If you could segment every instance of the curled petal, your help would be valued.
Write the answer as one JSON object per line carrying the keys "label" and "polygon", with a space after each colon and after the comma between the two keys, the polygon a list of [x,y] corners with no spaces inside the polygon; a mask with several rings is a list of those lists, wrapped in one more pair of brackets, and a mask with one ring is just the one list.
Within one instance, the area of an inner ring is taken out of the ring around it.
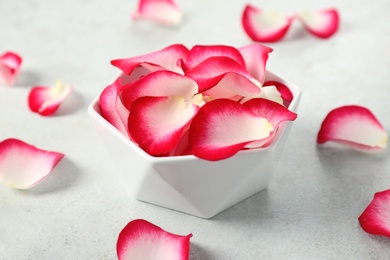
{"label": "curled petal", "polygon": [[231,46],[219,45],[209,45],[211,46],[196,45],[190,50],[187,58],[185,62],[185,66],[186,70],[190,69],[196,66],[208,58],[213,57],[227,57],[232,59],[245,68],[245,62],[242,56],[239,51],[235,48]]}
{"label": "curled petal", "polygon": [[43,116],[48,116],[54,114],[57,110],[61,104],[69,95],[72,91],[72,87],[67,85],[63,85],[60,81],[57,81],[55,86],[51,87],[40,86],[36,86],[31,89],[28,97],[28,101],[29,107],[32,111],[37,113]]}
{"label": "curled petal", "polygon": [[189,258],[190,246],[190,240],[192,234],[185,236],[170,233],[151,223],[145,220],[137,219],[128,223],[119,234],[117,242],[117,254],[119,260],[136,259],[153,260],[151,259],[170,260],[186,260]]}
{"label": "curled petal", "polygon": [[248,35],[253,41],[262,42],[275,42],[281,39],[287,32],[292,22],[292,17],[284,16],[278,13],[266,11],[257,8],[251,5],[247,5],[244,10],[242,18],[242,24],[245,31]]}
{"label": "curled petal", "polygon": [[364,107],[353,105],[348,106],[344,106],[334,109],[327,115],[322,124],[316,141],[321,144],[330,141],[349,146],[357,150],[366,151],[370,151],[381,150],[385,148],[387,143],[387,133],[381,124],[371,111]]}
{"label": "curled petal", "polygon": [[147,75],[131,84],[127,86],[122,87],[122,97],[123,103],[127,109],[131,110],[131,104],[138,98],[144,96],[178,96],[182,97],[187,101],[191,100],[196,93],[198,93],[198,86],[196,82],[190,78],[170,71],[157,71]]}
{"label": "curled petal", "polygon": [[149,19],[161,24],[168,25],[176,25],[180,23],[182,18],[182,12],[178,5],[172,0],[139,0],[138,10],[132,15],[134,19],[144,18]]}
{"label": "curled petal", "polygon": [[246,65],[246,68],[251,75],[260,82],[263,83],[264,81],[266,69],[266,63],[268,59],[269,54],[274,50],[270,48],[261,44],[251,44],[246,46],[239,48],[239,50],[243,57]]}
{"label": "curled petal", "polygon": [[258,140],[267,138],[274,129],[271,123],[266,119],[256,115],[243,105],[234,101],[226,99],[217,99],[207,103],[202,107],[194,118],[191,125],[189,135],[189,145],[194,155],[203,159],[214,161],[225,159],[235,154],[249,143]]}
{"label": "curled petal", "polygon": [[320,38],[328,38],[332,36],[338,29],[339,25],[339,15],[336,9],[327,9],[329,10],[313,11],[311,12],[307,11],[302,13],[297,16],[300,21],[302,22],[304,27],[312,34]]}
{"label": "curled petal", "polygon": [[181,67],[181,61],[187,57],[188,53],[188,49],[184,45],[178,44],[174,44],[160,50],[147,54],[129,58],[123,59],[112,60],[111,63],[113,66],[117,67],[122,70],[125,74],[130,75],[135,68],[139,66],[145,67],[147,69],[152,72],[159,70],[168,70],[183,74],[183,71]]}
{"label": "curled petal", "polygon": [[151,155],[158,155],[168,153],[177,146],[180,141],[192,119],[198,111],[199,107],[189,102],[187,102],[181,97],[141,97],[134,101],[130,113],[128,121],[128,128],[133,139],[145,151]]}
{"label": "curled petal", "polygon": [[[229,73],[233,73],[248,79],[247,81],[242,81],[246,84],[255,85],[260,85],[260,83],[255,79],[247,72],[246,68],[232,59],[227,57],[210,57],[199,64],[190,70],[186,71],[185,75],[191,78],[197,82],[199,87],[199,92],[203,92],[208,90],[215,86]],[[252,86],[246,86],[250,88]]]}
{"label": "curled petal", "polygon": [[263,85],[263,87],[271,86],[275,86],[279,93],[280,93],[283,100],[283,103],[287,108],[293,99],[293,95],[290,89],[284,84],[280,82],[274,81],[266,81]]}
{"label": "curled petal", "polygon": [[361,226],[364,231],[370,234],[376,235],[385,236],[390,238],[390,190],[384,190],[386,191],[378,192],[375,194],[373,199],[358,219]]}
{"label": "curled petal", "polygon": [[17,53],[8,51],[10,52],[6,52],[0,56],[0,82],[1,82],[7,85],[12,85],[15,83],[17,75],[18,75],[22,61],[22,59]]}
{"label": "curled petal", "polygon": [[124,106],[121,101],[119,97],[119,92],[121,85],[121,79],[117,79],[114,83],[106,87],[102,92],[99,98],[99,108],[102,116],[111,124],[115,127],[126,136],[129,136],[127,125],[129,112]]}
{"label": "curled petal", "polygon": [[40,183],[52,170],[61,160],[64,156],[64,154],[50,151],[42,150],[20,140],[11,138],[0,142],[0,181],[18,189],[28,189]]}

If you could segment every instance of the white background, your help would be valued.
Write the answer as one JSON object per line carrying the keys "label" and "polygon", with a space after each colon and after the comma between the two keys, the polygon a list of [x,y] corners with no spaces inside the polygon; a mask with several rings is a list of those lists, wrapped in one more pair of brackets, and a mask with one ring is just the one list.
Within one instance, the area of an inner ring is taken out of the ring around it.
{"label": "white background", "polygon": [[[178,28],[168,28],[148,23],[135,23],[129,17],[136,7],[136,1],[112,0],[56,0],[0,0],[0,51],[13,50],[21,54],[24,59],[17,83],[13,86],[0,86],[0,139],[18,138],[44,149],[62,152],[67,155],[45,181],[31,190],[19,191],[2,184],[0,188],[0,259],[116,259],[116,236],[131,219],[142,218],[154,223],[171,232],[184,235],[192,232],[190,259],[383,259],[390,258],[390,239],[367,235],[359,226],[358,218],[376,192],[390,188],[390,162],[388,149],[378,154],[364,154],[335,146],[316,146],[316,137],[321,123],[327,113],[335,107],[348,104],[358,104],[370,108],[386,128],[390,130],[390,0],[299,1],[265,0],[251,1],[258,7],[290,14],[305,10],[337,7],[341,16],[340,31],[329,40],[320,40],[304,32],[299,23],[295,21],[284,41],[267,45],[274,48],[267,65],[270,70],[300,87],[303,92],[298,119],[294,124],[276,172],[268,189],[253,196],[209,220],[199,218],[140,202],[128,197],[115,176],[117,170],[91,124],[87,114],[87,106],[119,71],[110,65],[110,60],[138,55],[157,50],[173,43],[183,43],[190,47],[195,44],[227,44],[239,47],[251,43],[241,27],[241,14],[246,1],[202,0],[178,2],[184,12],[184,20]],[[45,118],[30,112],[26,100],[30,88],[35,85],[53,85],[57,79],[73,86],[75,91],[54,117]]]}

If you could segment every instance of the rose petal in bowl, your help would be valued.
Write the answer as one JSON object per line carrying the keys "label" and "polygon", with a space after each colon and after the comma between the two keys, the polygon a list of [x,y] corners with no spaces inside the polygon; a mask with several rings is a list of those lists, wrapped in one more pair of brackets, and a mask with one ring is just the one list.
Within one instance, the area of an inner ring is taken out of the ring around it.
{"label": "rose petal in bowl", "polygon": [[172,0],[140,0],[137,11],[133,15],[134,19],[144,18],[149,19],[161,24],[168,25],[176,25],[180,23],[182,18],[182,12],[178,5]]}
{"label": "rose petal in bowl", "polygon": [[22,60],[21,56],[14,52],[9,51],[0,55],[0,84],[1,82],[7,85],[13,85],[15,82],[21,66]]}
{"label": "rose petal in bowl", "polygon": [[248,4],[245,8],[242,17],[242,24],[245,31],[248,35],[253,41],[262,42],[275,42],[280,40],[284,37],[288,30],[292,22],[292,18],[278,13],[269,11],[265,11]]}
{"label": "rose petal in bowl", "polygon": [[371,111],[365,107],[354,105],[345,106],[339,107],[333,110],[327,115],[322,124],[316,141],[320,144],[331,141],[345,145],[357,150],[364,151],[378,151],[386,148],[388,135],[381,124]]}
{"label": "rose petal in bowl", "polygon": [[325,39],[331,37],[338,30],[339,24],[339,15],[337,9],[326,9],[328,10],[312,11],[306,11],[296,16],[301,21],[303,25],[306,29],[308,31],[312,34],[320,38],[324,38]]}
{"label": "rose petal in bowl", "polygon": [[117,254],[119,260],[128,260],[132,259],[147,260],[188,260],[190,249],[190,239],[193,235],[182,236],[168,232],[157,226],[143,219],[136,219],[128,223],[119,234],[117,242]]}
{"label": "rose petal in bowl", "polygon": [[48,151],[37,148],[20,140],[11,138],[0,142],[0,181],[18,189],[27,189],[36,185],[42,181],[63,158],[64,154],[56,152]]}

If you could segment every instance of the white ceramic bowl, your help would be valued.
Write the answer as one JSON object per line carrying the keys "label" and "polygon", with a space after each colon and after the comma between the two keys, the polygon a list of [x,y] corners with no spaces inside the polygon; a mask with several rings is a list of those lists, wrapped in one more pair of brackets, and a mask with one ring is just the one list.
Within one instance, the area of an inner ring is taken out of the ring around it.
{"label": "white ceramic bowl", "polygon": [[[203,218],[210,218],[239,202],[266,188],[269,183],[278,161],[291,126],[292,122],[283,123],[280,127],[272,145],[266,148],[241,151],[232,157],[224,160],[213,162],[203,160],[191,155],[170,157],[154,157],[146,153],[103,118],[99,112],[98,97],[89,105],[88,112],[97,131],[101,137],[119,171],[122,173],[123,181],[131,195],[135,199],[179,211]],[[282,79],[271,72],[267,72],[267,80],[276,80],[288,86],[294,95],[294,99],[289,106],[290,110],[296,112],[301,95],[301,91],[291,83]]]}

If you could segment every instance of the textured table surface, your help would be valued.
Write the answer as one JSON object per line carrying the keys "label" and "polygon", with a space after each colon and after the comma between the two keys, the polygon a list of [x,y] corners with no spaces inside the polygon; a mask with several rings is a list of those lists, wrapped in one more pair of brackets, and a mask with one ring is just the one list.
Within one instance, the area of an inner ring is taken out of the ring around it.
{"label": "textured table surface", "polygon": [[[308,34],[295,22],[284,41],[268,45],[275,49],[269,59],[268,68],[301,88],[303,92],[298,119],[294,124],[276,172],[268,188],[232,207],[211,219],[205,220],[131,199],[121,187],[118,179],[114,178],[116,169],[93,127],[87,114],[88,105],[118,72],[108,63],[112,59],[134,56],[160,49],[172,43],[197,44],[227,44],[239,47],[251,43],[241,27],[241,13],[247,1],[177,1],[184,13],[184,20],[178,28],[169,28],[147,23],[135,23],[129,18],[136,6],[136,1],[114,0],[110,1],[40,0],[0,0],[0,51],[13,50],[21,54],[24,60],[18,82],[12,87],[0,86],[0,139],[18,138],[42,148],[66,153],[65,157],[45,182],[29,190],[19,191],[2,184],[0,188],[0,259],[116,259],[116,240],[120,231],[130,220],[138,218],[146,219],[173,233],[184,234],[193,233],[190,259],[390,259],[390,239],[367,235],[360,227],[357,219],[371,200],[375,192],[390,188],[390,167],[389,150],[376,154],[364,154],[333,146],[317,147],[316,135],[326,114],[335,107],[348,104],[358,104],[370,108],[386,128],[390,131],[390,0],[300,1],[252,1],[257,7],[288,13],[334,6],[340,11],[342,23],[339,32],[328,40],[320,40]],[[30,87],[36,85],[52,85],[58,79],[73,86],[75,91],[56,116],[44,118],[29,111],[26,100]]]}

